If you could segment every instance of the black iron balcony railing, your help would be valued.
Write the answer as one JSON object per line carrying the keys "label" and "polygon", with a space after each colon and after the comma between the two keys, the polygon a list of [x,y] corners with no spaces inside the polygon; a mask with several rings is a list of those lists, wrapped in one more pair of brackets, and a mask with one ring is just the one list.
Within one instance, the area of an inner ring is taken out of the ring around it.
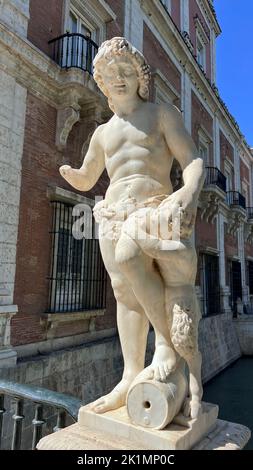
{"label": "black iron balcony railing", "polygon": [[228,191],[227,194],[227,202],[230,206],[233,205],[243,207],[241,208],[246,209],[246,200],[245,198],[240,192],[236,191]]}
{"label": "black iron balcony railing", "polygon": [[93,72],[92,66],[93,60],[98,50],[98,46],[90,37],[77,33],[67,33],[49,41],[52,46],[52,56],[53,60],[59,64],[63,68],[68,69],[74,67],[79,68],[92,74]]}
{"label": "black iron balcony railing", "polygon": [[249,219],[253,219],[253,207],[246,207],[247,214],[247,218]]}
{"label": "black iron balcony railing", "polygon": [[206,173],[205,186],[211,185],[215,185],[225,192],[226,192],[226,178],[220,170],[216,167],[208,167],[210,166],[206,167]]}
{"label": "black iron balcony railing", "polygon": [[[3,430],[3,426],[4,422],[3,417],[6,411],[5,406],[5,398],[9,397],[15,400],[15,411],[12,417],[14,422],[11,442],[10,446],[11,450],[19,450],[22,446],[22,438],[23,424],[25,417],[25,410],[30,411],[32,405],[34,408],[34,418],[30,424],[33,428],[31,450],[36,449],[36,445],[43,435],[43,428],[47,421],[46,412],[44,416],[45,406],[49,407],[54,410],[51,416],[55,414],[56,421],[56,425],[51,432],[55,432],[65,427],[67,415],[71,416],[72,422],[76,422],[78,417],[78,411],[82,404],[81,400],[74,397],[35,386],[21,384],[4,380],[0,380],[0,450],[1,448],[1,439],[7,442],[9,437]],[[9,448],[8,443],[5,442],[4,449]],[[29,408],[27,406],[29,402]]]}

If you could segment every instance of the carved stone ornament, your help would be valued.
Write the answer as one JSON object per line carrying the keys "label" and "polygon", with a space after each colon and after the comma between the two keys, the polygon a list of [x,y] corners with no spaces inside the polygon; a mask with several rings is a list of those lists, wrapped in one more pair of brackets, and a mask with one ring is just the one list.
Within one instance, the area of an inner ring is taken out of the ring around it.
{"label": "carved stone ornament", "polygon": [[219,204],[221,200],[221,197],[216,193],[209,191],[211,192],[203,192],[201,195],[202,204],[201,211],[201,220],[205,220],[206,222],[213,223],[214,219],[218,212],[219,208]]}
{"label": "carved stone ornament", "polygon": [[58,110],[57,114],[57,118],[56,141],[56,145],[59,150],[61,150],[66,147],[68,137],[74,125],[79,121],[80,117],[80,107],[77,103],[75,106],[69,106]]}
{"label": "carved stone ornament", "polygon": [[240,227],[244,220],[244,219],[243,215],[234,211],[232,211],[229,221],[227,230],[230,235],[235,236],[235,235]]}
{"label": "carved stone ornament", "polygon": [[248,222],[244,224],[244,240],[247,244],[247,242],[253,244],[253,224]]}

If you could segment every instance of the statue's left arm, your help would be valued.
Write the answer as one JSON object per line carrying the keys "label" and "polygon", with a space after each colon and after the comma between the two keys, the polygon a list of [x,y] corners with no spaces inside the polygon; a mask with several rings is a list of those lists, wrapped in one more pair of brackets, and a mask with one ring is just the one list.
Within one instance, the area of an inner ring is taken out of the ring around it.
{"label": "statue's left arm", "polygon": [[190,135],[186,129],[183,122],[182,116],[179,110],[174,106],[167,107],[161,106],[160,124],[162,128],[162,131],[167,144],[173,157],[177,159],[183,171],[183,179],[184,185],[182,189],[176,192],[181,191],[181,195],[187,192],[197,203],[197,200],[203,185],[205,177],[204,164],[203,160],[199,157],[197,149]]}

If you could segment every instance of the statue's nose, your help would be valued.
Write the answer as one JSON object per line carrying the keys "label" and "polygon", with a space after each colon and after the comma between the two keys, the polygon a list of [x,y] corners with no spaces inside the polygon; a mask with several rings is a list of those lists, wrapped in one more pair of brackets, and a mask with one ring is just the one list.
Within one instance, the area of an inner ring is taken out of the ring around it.
{"label": "statue's nose", "polygon": [[123,73],[119,71],[118,71],[116,75],[117,80],[122,80],[123,78]]}

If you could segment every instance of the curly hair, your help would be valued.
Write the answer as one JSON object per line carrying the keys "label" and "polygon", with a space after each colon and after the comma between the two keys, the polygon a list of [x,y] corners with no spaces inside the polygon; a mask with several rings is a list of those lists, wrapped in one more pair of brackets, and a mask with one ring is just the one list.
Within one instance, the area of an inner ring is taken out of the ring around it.
{"label": "curly hair", "polygon": [[108,99],[110,109],[114,112],[114,108],[107,89],[104,84],[103,77],[103,70],[107,63],[115,56],[128,56],[136,70],[139,83],[138,95],[145,101],[147,101],[149,97],[149,85],[151,77],[150,68],[142,54],[135,48],[123,37],[115,37],[102,43],[98,50],[98,52],[93,61],[94,71],[94,79],[102,92]]}

